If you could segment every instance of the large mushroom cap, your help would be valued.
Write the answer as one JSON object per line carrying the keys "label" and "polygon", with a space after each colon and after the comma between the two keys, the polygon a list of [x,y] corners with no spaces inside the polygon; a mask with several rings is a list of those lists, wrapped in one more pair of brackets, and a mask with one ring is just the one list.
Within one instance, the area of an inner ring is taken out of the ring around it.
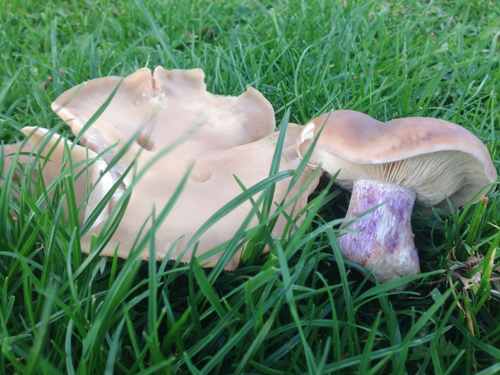
{"label": "large mushroom cap", "polygon": [[497,179],[497,174],[485,145],[469,131],[455,124],[443,120],[420,117],[396,119],[384,123],[376,120],[369,116],[355,111],[341,110],[326,114],[312,120],[305,126],[297,144],[298,153],[302,155],[322,128],[310,165],[316,165],[320,163],[327,172],[333,175],[340,169],[336,181],[339,185],[350,190],[355,180],[373,180],[408,187],[417,193],[416,204],[423,210],[430,204],[448,210],[447,202],[443,201],[447,196],[456,207],[467,204],[480,190]]}
{"label": "large mushroom cap", "polygon": [[[203,73],[200,69],[166,71],[159,66],[152,75],[148,69],[142,69],[125,78],[111,77],[97,79],[71,89],[61,95],[53,104],[53,108],[71,127],[76,135],[120,85],[108,106],[81,138],[83,144],[98,153],[105,152],[110,145],[117,146],[103,155],[108,162],[121,151],[125,151],[113,169],[115,178],[120,177],[133,160],[137,159],[134,171],[140,174],[145,171],[140,180],[135,182],[127,208],[118,228],[101,255],[113,255],[118,244],[118,256],[127,257],[132,248],[141,229],[143,234],[151,227],[150,216],[154,207],[157,213],[164,207],[181,181],[191,161],[196,162],[180,197],[156,233],[156,259],[163,259],[176,243],[170,258],[175,259],[180,257],[186,245],[200,226],[222,207],[243,192],[235,176],[248,188],[268,177],[279,133],[274,133],[275,121],[272,106],[259,92],[249,87],[246,92],[237,97],[218,96],[207,92]],[[202,235],[196,248],[198,256],[233,238],[252,209],[251,201],[247,201],[216,223]],[[295,149],[295,141],[301,129],[298,125],[290,125],[286,134],[280,170],[295,169],[299,162]],[[305,205],[307,196],[317,184],[317,176],[294,204],[287,209],[288,216],[295,217]],[[285,198],[291,178],[277,182],[274,198],[274,202],[281,203]],[[100,233],[104,224],[93,226],[83,240],[82,250],[91,251],[91,235]],[[287,197],[287,202],[297,194],[308,174],[304,173]],[[286,220],[280,217],[272,233],[282,237]],[[225,268],[234,270],[239,260],[239,252]],[[193,246],[182,255],[182,261],[189,262],[193,251]],[[179,139],[184,141],[167,153],[161,153]],[[208,266],[214,266],[221,254],[208,258]],[[133,177],[128,176],[124,183],[130,186]],[[253,218],[249,227],[259,224],[257,218]],[[127,151],[122,148],[132,140],[132,146]],[[149,258],[149,249],[143,252],[143,258]]]}

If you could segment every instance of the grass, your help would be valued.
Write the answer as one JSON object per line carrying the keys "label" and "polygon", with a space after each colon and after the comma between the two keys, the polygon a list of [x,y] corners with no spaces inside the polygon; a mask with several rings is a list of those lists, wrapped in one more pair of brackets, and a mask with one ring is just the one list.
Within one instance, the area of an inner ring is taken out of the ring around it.
{"label": "grass", "polygon": [[[383,374],[500,374],[500,284],[498,280],[500,203],[497,191],[483,204],[468,206],[449,215],[431,217],[415,215],[413,223],[423,273],[403,281],[413,281],[405,292],[390,291],[401,282],[375,286],[356,273],[343,258],[335,240],[339,220],[345,213],[349,195],[323,182],[310,203],[310,211],[302,227],[286,241],[273,241],[271,254],[250,259],[234,272],[202,269],[198,260],[186,265],[169,262],[149,262],[82,256],[78,251],[79,229],[62,223],[64,201],[71,202],[71,178],[63,176],[51,186],[25,184],[14,199],[8,171],[0,196],[0,374],[9,374]],[[274,106],[278,124],[289,115],[291,122],[302,123],[330,109],[355,109],[383,121],[402,116],[431,116],[453,121],[469,129],[487,144],[498,169],[500,118],[499,94],[500,6],[494,1],[302,1],[106,1],[14,1],[0,3],[1,42],[0,137],[6,144],[22,138],[18,132],[25,125],[59,129],[63,122],[50,110],[50,103],[63,91],[83,81],[107,75],[127,75],[141,67],[204,68],[209,91],[225,95],[240,94],[248,84],[260,90]],[[230,253],[257,232],[265,233],[265,222],[255,231],[243,231],[227,246]],[[270,192],[273,177],[261,185]],[[71,204],[69,223],[77,216]],[[19,217],[14,221],[10,209]]]}

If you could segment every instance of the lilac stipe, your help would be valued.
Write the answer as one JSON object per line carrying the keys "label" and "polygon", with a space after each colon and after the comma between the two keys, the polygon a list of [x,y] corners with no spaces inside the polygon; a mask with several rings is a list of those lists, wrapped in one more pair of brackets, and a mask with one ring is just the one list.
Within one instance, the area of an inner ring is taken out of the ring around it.
{"label": "lilac stipe", "polygon": [[[411,216],[416,196],[415,191],[401,186],[366,180],[359,180],[354,183],[352,195],[346,219],[355,218],[362,215],[359,219],[350,224],[346,222],[343,227],[347,232],[338,238],[338,242],[346,258],[362,265],[371,271],[381,283],[402,277],[420,273],[419,266],[418,253],[414,243],[414,237],[411,227]],[[365,214],[370,209],[374,210]],[[380,207],[372,209],[379,205]]]}

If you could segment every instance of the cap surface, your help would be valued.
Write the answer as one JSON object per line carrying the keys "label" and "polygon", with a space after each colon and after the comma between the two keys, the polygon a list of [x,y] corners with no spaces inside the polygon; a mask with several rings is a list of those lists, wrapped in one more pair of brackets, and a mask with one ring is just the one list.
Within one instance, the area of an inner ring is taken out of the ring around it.
{"label": "cap surface", "polygon": [[[83,136],[82,143],[99,153],[118,141],[118,147],[103,156],[109,160],[139,132],[139,136],[115,166],[115,177],[120,175],[137,156],[135,171],[139,174],[144,171],[142,178],[135,182],[127,208],[118,228],[101,255],[113,255],[118,244],[118,256],[127,258],[141,230],[144,234],[151,226],[150,216],[154,208],[157,213],[165,206],[184,176],[191,161],[195,161],[195,165],[179,198],[166,218],[157,230],[155,240],[156,259],[163,259],[172,249],[171,258],[188,262],[192,257],[193,245],[184,252],[186,245],[201,226],[222,207],[243,192],[235,176],[248,188],[268,177],[279,134],[274,132],[275,122],[272,106],[259,92],[249,87],[245,93],[237,97],[217,96],[206,92],[202,70],[183,71],[179,70],[167,71],[158,67],[152,76],[148,69],[142,69],[124,79],[108,107]],[[81,88],[70,89],[54,102],[53,108],[71,127],[76,135],[105,101],[121,79],[112,77],[90,81]],[[199,239],[196,252],[198,256],[233,238],[253,208],[250,201],[246,201],[214,224]],[[295,149],[295,141],[302,127],[290,124],[288,128],[281,160],[280,170],[295,169],[299,162]],[[307,202],[307,197],[317,184],[320,176],[316,176],[307,188],[287,210],[288,215],[295,217]],[[285,197],[291,177],[276,183],[274,201],[280,203]],[[98,235],[104,227],[102,223],[92,228],[83,240],[82,249],[89,253],[92,233]],[[287,197],[287,202],[298,194],[302,184],[311,172],[305,172]],[[282,237],[287,220],[281,215],[272,233]],[[204,261],[204,265],[213,267],[221,257],[221,252]],[[235,269],[241,256],[238,252],[224,268]],[[167,153],[161,152],[179,139],[183,141]],[[248,229],[259,223],[255,216],[250,222]],[[149,248],[143,252],[143,259],[149,258]]]}
{"label": "cap surface", "polygon": [[485,145],[469,131],[455,124],[440,119],[412,117],[392,120],[384,123],[376,120],[367,115],[354,111],[342,110],[326,114],[312,120],[305,126],[297,144],[298,153],[303,155],[319,131],[323,127],[310,162],[313,166],[321,163],[326,172],[332,175],[341,170],[335,182],[344,188],[351,189],[353,181],[361,179],[374,180],[403,186],[413,189],[417,194],[416,202],[419,208],[432,205],[447,209],[448,205],[443,201],[446,195],[455,206],[465,205],[484,187],[497,179],[497,174]]}
{"label": "cap surface", "polygon": [[[180,239],[169,259],[177,259],[186,245],[198,229],[214,214],[227,203],[243,192],[235,177],[239,179],[245,187],[249,188],[267,177],[275,150],[279,133],[274,133],[256,142],[199,158],[192,171],[179,199],[156,233],[156,259],[163,259],[175,242]],[[118,256],[126,257],[131,250],[142,224],[145,223],[144,232],[151,228],[151,222],[148,218],[154,206],[157,212],[164,207],[184,175],[187,165],[181,168],[171,162],[157,162],[134,188],[125,214],[117,230],[102,254],[112,256],[117,244],[119,244]],[[196,251],[198,256],[233,238],[252,208],[251,202],[247,200],[213,225],[201,236]],[[295,151],[295,141],[301,129],[298,125],[289,125],[282,156],[280,170],[295,169],[299,161]],[[309,184],[305,192],[300,195],[295,204],[285,210],[293,219],[307,203],[307,197],[317,185],[320,176],[316,176]],[[274,201],[280,203],[285,197],[291,178],[287,178],[278,182],[275,186]],[[285,198],[289,201],[298,194],[310,172],[306,172]],[[280,238],[288,221],[281,214],[272,232]],[[98,234],[102,228],[102,224],[92,229],[83,240],[82,248],[88,252],[92,233]],[[240,250],[225,267],[229,270],[237,267],[241,253]],[[203,262],[205,266],[214,266],[223,254],[219,253]],[[189,248],[182,258],[182,262],[189,262],[194,248]],[[254,216],[249,223],[248,228],[258,225],[258,219]],[[146,259],[150,256],[147,248],[142,255]],[[273,204],[272,213],[277,208]],[[258,200],[259,194],[252,199]]]}

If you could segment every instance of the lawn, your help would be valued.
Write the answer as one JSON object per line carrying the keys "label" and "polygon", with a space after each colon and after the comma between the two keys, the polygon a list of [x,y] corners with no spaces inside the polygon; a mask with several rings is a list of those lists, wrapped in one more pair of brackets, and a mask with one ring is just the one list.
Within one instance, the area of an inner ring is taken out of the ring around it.
{"label": "lawn", "polygon": [[[349,194],[323,181],[311,199],[305,223],[290,238],[272,242],[270,254],[248,257],[235,272],[205,269],[196,261],[187,264],[85,256],[78,251],[80,229],[60,222],[61,208],[72,179],[63,177],[50,187],[56,192],[49,200],[46,186],[38,185],[13,197],[11,189],[0,190],[0,374],[480,374],[500,374],[500,230],[499,188],[480,204],[467,206],[447,215],[428,217],[415,213],[412,221],[423,274],[389,284],[374,285],[349,266],[337,244],[338,226],[347,209]],[[329,110],[348,109],[360,111],[382,121],[409,116],[428,116],[448,120],[467,128],[487,145],[498,171],[500,160],[500,4],[496,1],[351,0],[211,1],[12,0],[0,2],[0,139],[6,144],[22,139],[20,128],[36,125],[69,134],[69,129],[49,106],[64,91],[86,80],[110,75],[127,76],[139,68],[204,69],[208,91],[222,95],[239,95],[250,85],[262,92],[274,108],[277,125],[287,121],[302,124]],[[269,237],[263,237],[265,222],[257,230],[244,232],[226,250],[231,253],[250,239],[258,254]],[[408,282],[408,289],[396,292],[392,288]]]}

